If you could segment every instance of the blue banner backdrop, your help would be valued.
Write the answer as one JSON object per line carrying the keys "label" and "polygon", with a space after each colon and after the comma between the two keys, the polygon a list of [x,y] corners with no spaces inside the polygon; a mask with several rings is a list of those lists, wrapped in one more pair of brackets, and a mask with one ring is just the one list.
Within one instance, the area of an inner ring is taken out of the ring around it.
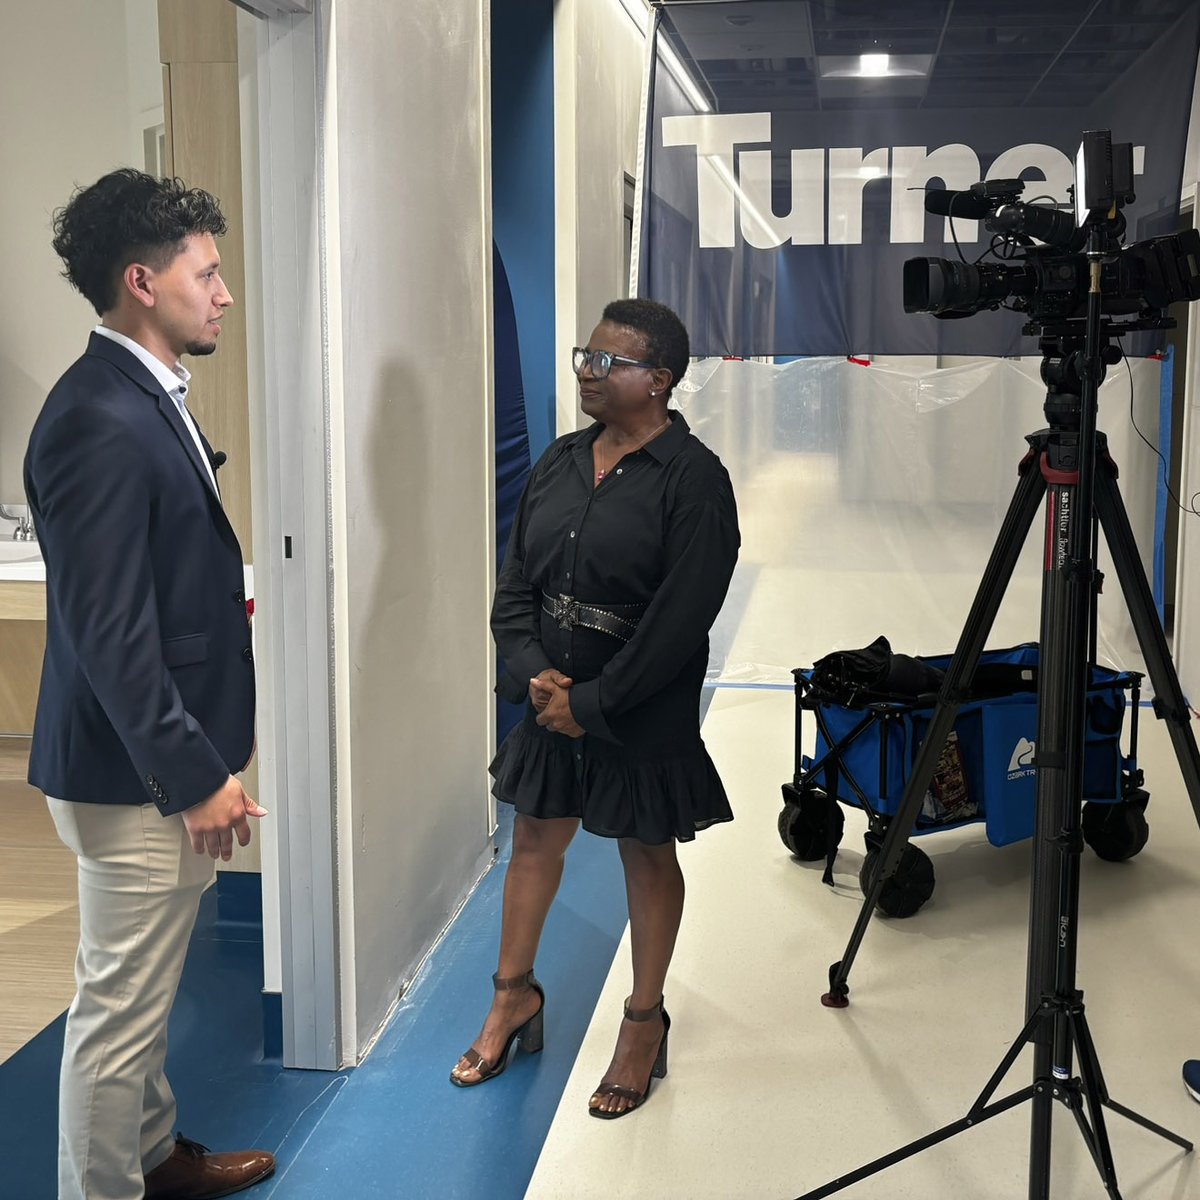
{"label": "blue banner backdrop", "polygon": [[[1056,94],[1053,62],[1026,103],[940,106],[929,98],[895,107],[843,98],[839,105],[788,102],[787,81],[804,79],[795,69],[781,71],[762,103],[742,92],[727,100],[704,73],[704,55],[690,56],[684,4],[657,23],[644,171],[639,292],[676,309],[691,333],[693,354],[701,356],[846,355],[857,353],[1002,355],[1034,352],[1018,314],[987,311],[956,322],[903,312],[902,264],[914,256],[957,257],[946,218],[925,214],[922,191],[930,186],[962,190],[982,178],[1024,178],[1023,198],[1066,201],[1076,149],[1084,129],[1111,129],[1113,141],[1134,143],[1137,201],[1128,207],[1126,244],[1176,231],[1185,143],[1200,40],[1200,8],[1192,5],[1140,56],[1125,55],[1121,71],[1095,99],[1072,92],[1064,105]],[[972,261],[985,251],[991,236],[980,223],[954,219],[963,254]],[[703,4],[707,30],[720,25],[720,17],[766,5]]]}

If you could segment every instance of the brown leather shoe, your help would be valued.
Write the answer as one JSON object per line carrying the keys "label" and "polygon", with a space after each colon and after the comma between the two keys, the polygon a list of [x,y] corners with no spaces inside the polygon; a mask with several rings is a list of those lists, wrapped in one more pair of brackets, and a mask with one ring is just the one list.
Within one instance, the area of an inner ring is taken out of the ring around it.
{"label": "brown leather shoe", "polygon": [[216,1200],[247,1188],[270,1176],[276,1167],[274,1156],[266,1151],[255,1150],[213,1154],[204,1146],[176,1133],[176,1144],[170,1157],[145,1176],[145,1200]]}

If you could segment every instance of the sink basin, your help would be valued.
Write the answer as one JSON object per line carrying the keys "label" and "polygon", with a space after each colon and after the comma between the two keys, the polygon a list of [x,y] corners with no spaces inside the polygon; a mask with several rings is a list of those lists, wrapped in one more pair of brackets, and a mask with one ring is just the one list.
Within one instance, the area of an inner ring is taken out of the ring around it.
{"label": "sink basin", "polygon": [[0,581],[45,581],[45,564],[42,558],[39,544],[35,541],[14,541],[0,533]]}
{"label": "sink basin", "polygon": [[41,562],[41,553],[39,544],[35,541],[15,541],[5,537],[0,532],[0,564],[14,563]]}

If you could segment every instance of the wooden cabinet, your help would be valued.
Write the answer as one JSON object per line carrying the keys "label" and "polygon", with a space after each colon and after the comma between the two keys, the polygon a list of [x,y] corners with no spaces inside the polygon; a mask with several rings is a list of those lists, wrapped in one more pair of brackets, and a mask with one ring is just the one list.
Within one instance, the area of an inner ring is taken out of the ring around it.
{"label": "wooden cabinet", "polygon": [[0,735],[29,735],[32,731],[46,637],[45,612],[45,586],[42,582],[0,580]]}
{"label": "wooden cabinet", "polygon": [[236,8],[227,0],[158,0],[159,35],[169,171],[191,186],[204,188],[216,196],[228,221],[228,233],[218,241],[222,276],[236,303],[226,312],[217,353],[207,357],[190,357],[186,363],[193,376],[187,401],[214,448],[229,454],[219,477],[224,508],[238,536],[246,561],[251,560],[250,450],[241,150]]}

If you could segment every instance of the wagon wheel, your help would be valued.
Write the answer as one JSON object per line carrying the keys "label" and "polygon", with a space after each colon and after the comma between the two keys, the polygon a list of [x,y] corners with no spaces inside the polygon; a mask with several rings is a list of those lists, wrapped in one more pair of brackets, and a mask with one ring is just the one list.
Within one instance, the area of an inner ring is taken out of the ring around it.
{"label": "wagon wheel", "polygon": [[[895,873],[885,884],[877,901],[877,908],[888,916],[907,917],[914,915],[932,895],[935,887],[935,875],[933,865],[928,856],[918,848],[910,844],[905,848]],[[880,850],[869,848],[859,875],[860,886],[865,896],[870,891],[880,859]]]}
{"label": "wagon wheel", "polygon": [[784,806],[778,818],[777,827],[782,841],[790,852],[802,861],[816,861],[826,858],[828,852],[840,844],[844,828],[844,814],[840,806],[820,788],[812,788],[797,792],[793,786],[785,784],[783,788]]}
{"label": "wagon wheel", "polygon": [[1082,830],[1085,841],[1101,859],[1114,862],[1125,861],[1137,855],[1146,845],[1149,835],[1149,828],[1144,809],[1149,798],[1148,793],[1138,789],[1128,799],[1114,803],[1086,802],[1082,811]]}

